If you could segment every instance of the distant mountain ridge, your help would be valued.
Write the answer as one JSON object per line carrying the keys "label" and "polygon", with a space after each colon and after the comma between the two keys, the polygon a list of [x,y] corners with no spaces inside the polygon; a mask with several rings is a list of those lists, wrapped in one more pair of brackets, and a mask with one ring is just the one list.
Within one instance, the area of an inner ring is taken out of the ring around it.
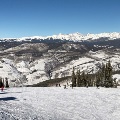
{"label": "distant mountain ridge", "polygon": [[65,34],[61,34],[61,33],[57,35],[47,36],[46,37],[40,36],[25,37],[19,38],[1,38],[0,41],[9,41],[7,42],[12,41],[10,42],[14,41],[18,41],[18,42],[22,41],[26,41],[39,40],[52,40],[50,39],[55,40],[57,39],[62,40],[67,40],[77,42],[79,42],[87,40],[94,40],[102,38],[108,38],[108,40],[120,39],[118,38],[120,38],[120,34],[119,32],[105,33],[93,34],[89,33],[85,35],[84,35],[80,33],[76,32],[77,33]]}

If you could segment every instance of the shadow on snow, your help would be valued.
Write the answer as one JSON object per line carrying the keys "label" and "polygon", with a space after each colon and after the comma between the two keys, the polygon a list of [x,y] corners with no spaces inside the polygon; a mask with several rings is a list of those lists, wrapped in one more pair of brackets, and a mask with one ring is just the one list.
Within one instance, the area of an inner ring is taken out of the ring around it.
{"label": "shadow on snow", "polygon": [[1,92],[0,94],[7,94],[7,92]]}
{"label": "shadow on snow", "polygon": [[11,93],[23,93],[21,92],[0,92],[0,94],[4,94]]}
{"label": "shadow on snow", "polygon": [[16,100],[18,98],[12,97],[3,97],[5,98],[0,98],[0,102],[2,99],[3,101]]}

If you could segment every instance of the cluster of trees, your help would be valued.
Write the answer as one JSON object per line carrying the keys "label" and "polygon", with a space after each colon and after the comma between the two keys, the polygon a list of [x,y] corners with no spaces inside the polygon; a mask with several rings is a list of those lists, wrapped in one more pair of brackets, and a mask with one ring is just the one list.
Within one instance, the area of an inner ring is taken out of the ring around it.
{"label": "cluster of trees", "polygon": [[103,64],[101,69],[96,73],[96,84],[97,86],[108,87],[117,87],[117,83],[115,79],[112,78],[113,69],[112,68],[111,63],[109,60],[108,63],[104,64],[106,65]]}
{"label": "cluster of trees", "polygon": [[75,87],[83,87],[94,86],[94,81],[91,77],[91,75],[85,73],[84,70],[81,74],[80,70],[77,70],[76,74],[75,75],[74,69],[73,67],[72,76],[72,86]]}
{"label": "cluster of trees", "polygon": [[4,81],[4,78],[3,81],[1,77],[0,79],[0,87],[4,87],[8,88],[9,87],[8,80],[6,77]]}
{"label": "cluster of trees", "polygon": [[73,67],[72,76],[72,86],[75,87],[82,87],[95,86],[100,87],[98,86],[107,87],[117,87],[117,83],[116,82],[112,77],[112,68],[111,63],[109,60],[108,63],[102,65],[102,66],[98,71],[98,72],[93,75],[92,74],[92,78],[90,77],[91,75],[87,73],[87,74],[83,71],[84,72],[80,72],[80,70],[77,70],[76,74],[74,68]]}

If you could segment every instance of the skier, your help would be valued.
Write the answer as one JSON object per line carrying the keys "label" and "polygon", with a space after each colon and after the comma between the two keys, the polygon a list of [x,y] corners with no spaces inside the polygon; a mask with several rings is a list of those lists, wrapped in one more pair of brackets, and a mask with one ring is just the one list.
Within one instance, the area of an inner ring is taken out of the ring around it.
{"label": "skier", "polygon": [[4,87],[3,81],[1,84],[1,91],[3,91]]}
{"label": "skier", "polygon": [[66,85],[62,85],[64,86],[64,89],[66,89]]}
{"label": "skier", "polygon": [[2,85],[1,90],[2,92],[4,88],[4,85]]}
{"label": "skier", "polygon": [[4,85],[4,84],[1,77],[0,78],[0,85],[1,91],[3,91]]}
{"label": "skier", "polygon": [[99,89],[99,84],[96,84],[97,89]]}
{"label": "skier", "polygon": [[71,84],[72,90],[73,88],[73,84]]}

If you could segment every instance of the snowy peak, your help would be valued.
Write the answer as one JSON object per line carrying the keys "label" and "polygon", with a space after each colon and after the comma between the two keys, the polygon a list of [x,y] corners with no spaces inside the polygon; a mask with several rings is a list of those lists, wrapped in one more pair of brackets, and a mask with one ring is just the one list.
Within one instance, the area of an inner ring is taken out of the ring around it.
{"label": "snowy peak", "polygon": [[109,38],[107,39],[112,40],[120,38],[120,33],[116,32],[110,33],[105,33],[93,34],[89,33],[85,35],[82,34],[78,32],[74,33],[66,34],[59,33],[58,35],[46,36],[47,37],[43,36],[35,36],[29,37],[15,38],[4,38],[0,40],[10,41],[8,40],[19,41],[25,41],[38,40],[42,40],[49,39],[47,40],[53,39],[53,40],[57,39],[64,40],[77,41],[90,40],[94,40],[102,38]]}
{"label": "snowy peak", "polygon": [[[41,40],[48,39],[52,39],[50,38],[54,39],[69,40],[76,41],[87,40],[92,39],[90,40],[95,40],[101,38],[109,38],[111,41],[111,39],[115,39],[120,38],[120,33],[115,32],[111,33],[107,33],[93,34],[89,33],[85,35],[82,34],[78,32],[74,33],[66,34],[59,33],[58,35],[54,35],[45,37],[39,36],[28,37],[22,38],[22,39],[22,40],[33,39],[43,39]],[[21,39],[21,38],[19,39],[20,41]]]}
{"label": "snowy peak", "polygon": [[[67,40],[67,39],[70,40],[89,40],[89,39],[93,40],[101,38],[109,38],[111,40],[112,39],[116,39],[120,38],[120,33],[115,32],[111,33],[105,33],[95,34],[91,34],[89,33],[85,35],[81,34],[77,32],[77,33],[70,34],[62,36]],[[59,36],[58,37],[59,39]]]}
{"label": "snowy peak", "polygon": [[83,34],[81,34],[77,32],[78,33],[66,34],[61,34],[61,33],[57,35],[56,35],[45,37],[49,39],[50,38],[56,39],[67,40],[80,40],[80,39],[82,35]]}

